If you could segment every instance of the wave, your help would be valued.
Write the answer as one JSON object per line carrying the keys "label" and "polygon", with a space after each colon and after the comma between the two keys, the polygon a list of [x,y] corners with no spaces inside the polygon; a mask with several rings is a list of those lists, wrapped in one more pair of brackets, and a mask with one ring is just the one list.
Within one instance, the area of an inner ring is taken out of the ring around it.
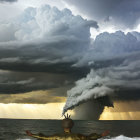
{"label": "wave", "polygon": [[[140,140],[140,137],[128,137],[121,135],[120,136],[114,137],[108,138],[110,137],[106,138],[102,138],[98,140]],[[17,139],[18,140],[32,140],[30,139],[19,139],[21,138]]]}
{"label": "wave", "polygon": [[121,135],[120,136],[108,138],[102,138],[99,140],[140,140],[140,137],[128,137]]}

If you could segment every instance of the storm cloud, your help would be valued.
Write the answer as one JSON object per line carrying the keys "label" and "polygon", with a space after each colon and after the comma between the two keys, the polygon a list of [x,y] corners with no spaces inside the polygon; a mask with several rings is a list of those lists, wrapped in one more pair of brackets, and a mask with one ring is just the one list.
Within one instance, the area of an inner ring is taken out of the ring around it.
{"label": "storm cloud", "polygon": [[89,21],[84,19],[80,16],[76,16],[72,15],[71,11],[67,9],[60,11],[55,7],[51,7],[47,5],[37,8],[30,7],[24,10],[22,14],[17,17],[10,19],[7,21],[1,21],[0,24],[0,69],[1,69],[0,73],[1,77],[0,82],[0,94],[9,94],[22,93],[39,90],[45,90],[49,89],[60,88],[64,86],[71,86],[74,82],[76,80],[87,73],[88,68],[81,69],[74,67],[72,69],[71,65],[75,63],[79,59],[83,56],[82,54],[86,51],[90,43],[90,27],[98,28],[97,22],[93,21]]}
{"label": "storm cloud", "polygon": [[125,59],[128,59],[134,61],[134,59],[140,60],[139,59],[140,47],[140,33],[138,32],[128,32],[126,35],[125,33],[121,31],[118,31],[114,33],[103,32],[105,33],[100,33],[92,43],[90,48],[89,49],[82,58],[77,63],[72,66],[76,67],[80,67],[88,65],[90,66],[90,65],[96,68],[99,67],[103,67],[111,65],[118,65],[122,63]]}
{"label": "storm cloud", "polygon": [[12,3],[13,2],[17,2],[17,0],[0,0],[0,2],[4,3],[2,2],[8,2]]}
{"label": "storm cloud", "polygon": [[[68,71],[70,65],[65,63],[69,63],[71,64],[81,58],[83,54],[87,49],[90,43],[90,27],[98,28],[97,22],[93,21],[89,21],[84,19],[80,16],[76,16],[72,15],[71,11],[67,9],[60,11],[55,7],[51,8],[51,7],[47,5],[39,8],[28,8],[18,17],[7,23],[5,22],[0,23],[0,35],[1,33],[0,42],[0,69],[27,71],[50,71],[56,67],[61,70],[65,64]],[[59,63],[61,65],[55,65]]]}
{"label": "storm cloud", "polygon": [[[7,79],[1,78],[0,86],[1,88],[0,93],[16,93],[27,92],[35,90],[42,90],[61,87],[64,84],[66,87],[66,83],[70,84],[74,82],[74,79],[86,74],[87,68],[81,69],[75,67],[71,68],[71,65],[75,63],[81,57],[84,52],[88,47],[90,43],[90,27],[98,28],[97,22],[93,21],[84,20],[81,16],[76,16],[72,15],[71,11],[67,9],[60,11],[55,7],[51,7],[47,5],[37,8],[32,8],[32,7],[25,9],[23,13],[18,16],[10,21],[4,21],[0,23],[0,69],[2,69],[1,74],[3,78],[6,74]],[[74,76],[73,80],[69,75]],[[46,74],[49,73],[55,73],[53,74]],[[7,69],[9,71],[3,71]],[[77,73],[79,73],[77,77]]]}
{"label": "storm cloud", "polygon": [[85,0],[87,1],[81,0],[63,0],[67,3],[74,6],[77,9],[83,14],[86,15],[91,18],[96,20],[102,24],[107,22],[114,26],[118,28],[120,27],[121,29],[132,28],[136,27],[139,23],[140,19],[140,9],[139,4],[140,6],[140,1],[138,0],[116,0],[103,0],[105,1],[99,0]]}
{"label": "storm cloud", "polygon": [[[64,108],[63,113],[70,109],[75,109],[78,117],[83,112],[85,113],[81,116],[87,117],[84,114],[90,113],[90,107],[99,109],[94,112],[98,112],[98,114],[90,118],[98,119],[104,108],[104,106],[113,106],[112,100],[133,100],[140,99],[140,90],[139,86],[140,80],[140,32],[132,32],[124,33],[123,31],[119,31],[112,33],[104,32],[96,36],[95,40],[91,39],[90,28],[98,29],[99,27],[97,22],[93,20],[89,20],[85,19],[80,16],[74,16],[70,10],[66,9],[60,10],[58,8],[45,5],[38,8],[31,7],[26,9],[17,17],[0,22],[0,88],[1,102],[6,103],[10,102],[23,103],[45,103],[49,102],[48,98],[50,98],[50,102],[60,102],[64,100],[58,96],[66,96],[66,90],[67,92],[67,100]],[[112,22],[118,20],[118,23],[122,26],[127,24],[127,28],[133,28],[139,19],[139,8],[137,12],[136,9],[139,1],[136,1],[132,6],[130,1],[128,1],[128,8],[124,8],[126,1],[124,0],[117,1],[119,2],[110,1],[107,10],[103,15],[97,12],[99,19],[97,20],[102,20],[106,17],[106,22]],[[128,24],[127,19],[127,9],[131,13],[136,15]],[[38,90],[43,91],[54,90],[51,96],[46,93],[42,94],[38,94]],[[122,14],[120,17],[119,8],[123,9]],[[110,10],[109,7],[115,9],[113,14]],[[92,3],[91,1],[87,1],[88,5]],[[125,16],[126,16],[125,21],[121,16]],[[100,5],[101,0],[96,3]],[[92,4],[92,6],[96,6],[96,4]],[[87,14],[91,12],[87,10]],[[43,100],[43,96],[47,98]],[[80,4],[83,5],[83,0]],[[113,15],[109,15],[110,12]],[[28,94],[25,92],[31,92]],[[31,98],[34,94],[35,96]]]}
{"label": "storm cloud", "polygon": [[58,88],[65,86],[66,87],[71,86],[73,83],[78,77],[76,78],[77,77],[72,78],[70,75],[64,74],[60,74],[52,73],[54,74],[49,73],[33,72],[20,72],[6,71],[2,71],[1,69],[0,74],[0,94],[9,94],[22,93],[34,91],[39,90],[44,90]]}
{"label": "storm cloud", "polygon": [[139,33],[135,32],[129,33],[125,35],[123,32],[118,32],[111,34],[107,33],[103,33],[96,37],[96,38],[93,44],[93,48],[88,51],[86,55],[76,64],[72,65],[75,67],[81,67],[85,65],[89,66],[91,68],[91,72],[84,78],[81,79],[75,82],[75,87],[74,87],[70,90],[67,93],[68,96],[63,112],[64,114],[67,110],[72,109],[79,105],[89,101],[93,99],[97,99],[105,96],[109,96],[112,98],[119,100],[133,100],[140,99],[140,93],[139,95],[140,89],[139,85],[140,81],[140,69],[139,65],[140,61],[140,48]]}

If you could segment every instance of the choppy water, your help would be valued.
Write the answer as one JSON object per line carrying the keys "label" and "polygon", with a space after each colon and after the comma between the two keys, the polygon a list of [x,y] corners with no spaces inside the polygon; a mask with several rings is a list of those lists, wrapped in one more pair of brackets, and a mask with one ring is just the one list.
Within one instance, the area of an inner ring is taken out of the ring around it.
{"label": "choppy water", "polygon": [[[33,140],[33,138],[28,137],[25,132],[25,130],[31,130],[31,132],[35,133],[39,133],[39,132],[49,135],[56,133],[62,133],[63,131],[61,127],[61,120],[20,120],[14,119],[16,120],[10,119],[0,119],[0,140]],[[75,123],[75,125],[72,131],[75,133],[81,133],[87,135],[94,132],[98,133],[102,133],[103,131],[108,130],[110,131],[110,137],[108,137],[108,139],[119,140],[131,140],[137,139],[135,140],[140,140],[140,121],[74,121]]]}

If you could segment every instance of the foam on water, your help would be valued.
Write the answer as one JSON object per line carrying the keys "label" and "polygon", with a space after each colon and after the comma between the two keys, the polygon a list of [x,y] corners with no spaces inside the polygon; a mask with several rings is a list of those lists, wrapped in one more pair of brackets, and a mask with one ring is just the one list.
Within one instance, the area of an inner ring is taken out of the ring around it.
{"label": "foam on water", "polygon": [[[98,140],[140,140],[140,137],[132,137],[134,138],[124,136],[122,135],[119,136],[110,138],[105,138],[104,139],[102,138]],[[32,140],[30,139],[16,139],[19,140]]]}
{"label": "foam on water", "polygon": [[135,137],[131,138],[133,137],[128,137],[121,135],[119,136],[110,138],[100,139],[101,140],[140,140],[140,137]]}

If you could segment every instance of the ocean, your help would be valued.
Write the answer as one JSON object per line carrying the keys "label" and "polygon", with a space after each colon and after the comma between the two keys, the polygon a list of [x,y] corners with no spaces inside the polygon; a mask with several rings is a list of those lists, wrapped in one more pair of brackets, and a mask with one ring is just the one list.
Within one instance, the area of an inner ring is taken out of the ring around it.
{"label": "ocean", "polygon": [[[63,131],[63,129],[61,127],[61,120],[32,120],[14,119],[0,119],[0,140],[36,140],[26,135],[25,131],[28,130],[29,130],[33,133],[40,133],[40,132],[46,135],[49,135],[57,133],[62,133]],[[120,140],[140,140],[140,121],[89,121],[75,120],[74,122],[75,124],[73,130],[72,128],[72,132],[77,133],[81,133],[87,135],[91,133],[101,133],[106,130],[109,130],[111,135],[103,139]]]}

